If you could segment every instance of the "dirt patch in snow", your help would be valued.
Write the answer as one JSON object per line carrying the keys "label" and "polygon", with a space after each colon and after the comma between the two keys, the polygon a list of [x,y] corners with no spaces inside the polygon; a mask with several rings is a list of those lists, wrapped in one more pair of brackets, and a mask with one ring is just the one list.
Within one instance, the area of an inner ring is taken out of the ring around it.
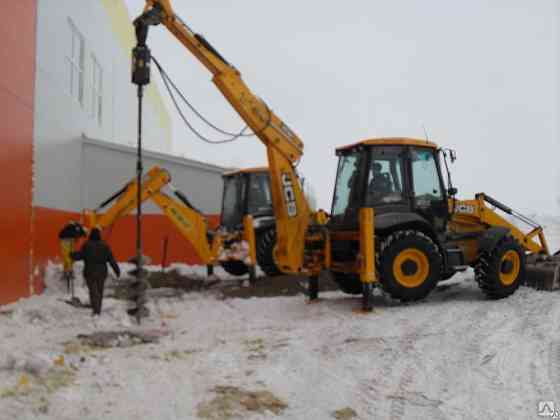
{"label": "dirt patch in snow", "polygon": [[244,344],[248,353],[249,353],[248,360],[263,360],[267,358],[266,350],[263,338],[256,338],[258,339],[244,340]]}
{"label": "dirt patch in snow", "polygon": [[81,353],[96,350],[113,348],[118,347],[130,347],[138,345],[158,342],[161,337],[166,334],[161,331],[100,331],[86,335],[78,335],[76,340],[64,343],[64,350],[66,354]]}
{"label": "dirt patch in snow", "polygon": [[190,349],[188,350],[175,350],[167,351],[161,354],[157,354],[150,356],[150,359],[155,360],[160,360],[168,362],[173,362],[177,360],[188,360],[195,354],[200,353],[204,350],[200,349]]}
{"label": "dirt patch in snow", "polygon": [[[259,277],[253,285],[249,284],[247,277],[241,277],[237,280],[230,280],[222,281],[218,279],[210,279],[195,275],[186,275],[177,270],[173,269],[165,272],[157,271],[149,272],[147,278],[150,288],[147,292],[148,296],[159,297],[179,297],[185,293],[210,291],[215,293],[219,299],[238,298],[293,296],[307,293],[307,279],[303,277],[284,275],[269,277]],[[127,279],[108,286],[109,290],[107,296],[117,299],[127,300],[129,296],[129,287]],[[320,280],[320,291],[329,291],[338,290],[338,285],[328,278]]]}
{"label": "dirt patch in snow", "polygon": [[[6,403],[0,403],[3,406],[2,413],[19,412],[22,406],[31,409],[36,416],[42,416],[48,413],[50,406],[50,396],[61,389],[72,386],[75,382],[77,374],[77,368],[73,365],[68,366],[64,364],[64,359],[62,356],[55,361],[54,365],[45,369],[28,369],[28,365],[23,367],[23,372],[13,376],[7,383],[12,383],[15,385],[0,388],[0,400],[6,400]],[[20,418],[19,414],[16,416],[7,414],[8,418]],[[21,368],[14,368],[14,374],[16,370],[21,370]]]}
{"label": "dirt patch in snow", "polygon": [[[182,274],[179,270],[173,269],[168,271],[156,271],[148,272],[147,279],[149,286],[152,290],[165,290],[171,292],[164,297],[180,296],[185,293],[206,291],[221,282],[216,279],[208,279],[194,275],[188,275]],[[128,280],[126,279],[107,286],[112,290],[109,291],[108,296],[116,299],[127,300],[130,293]]]}
{"label": "dirt patch in snow", "polygon": [[356,411],[349,407],[347,407],[342,409],[334,411],[332,414],[332,417],[338,420],[349,420],[353,419],[357,417],[357,415]]}
{"label": "dirt patch in snow", "polygon": [[280,415],[288,406],[285,402],[278,398],[268,391],[249,391],[233,386],[217,386],[211,391],[216,394],[212,400],[199,404],[197,408],[197,414],[199,418],[211,420],[225,420],[239,418],[246,418],[249,413],[269,414]]}
{"label": "dirt patch in snow", "polygon": [[[255,284],[244,287],[238,284],[228,284],[219,288],[222,298],[241,298],[264,297],[293,296],[307,293],[307,278],[303,277],[290,276],[285,275],[270,277],[262,277],[258,278]],[[338,290],[338,286],[329,279],[325,278],[320,281],[319,285],[320,291],[329,291]]]}
{"label": "dirt patch in snow", "polygon": [[169,288],[178,289],[187,292],[194,292],[208,290],[220,282],[220,280],[214,280],[181,274],[179,270],[172,269],[172,270],[161,272],[150,272],[148,276],[148,282],[152,288]]}
{"label": "dirt patch in snow", "polygon": [[49,369],[42,374],[22,373],[14,386],[0,390],[0,398],[18,397],[43,393],[51,394],[62,388],[70,385],[74,382],[76,375],[76,369],[65,366],[56,366]]}

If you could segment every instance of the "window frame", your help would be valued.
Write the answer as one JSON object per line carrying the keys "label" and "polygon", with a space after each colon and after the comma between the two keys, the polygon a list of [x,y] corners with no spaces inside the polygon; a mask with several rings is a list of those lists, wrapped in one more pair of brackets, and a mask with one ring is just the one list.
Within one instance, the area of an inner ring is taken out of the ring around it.
{"label": "window frame", "polygon": [[[78,101],[81,107],[84,107],[85,91],[84,87],[85,65],[85,38],[71,18],[68,18],[68,23],[70,31],[70,54],[66,55],[66,60],[69,66],[70,74],[70,95]],[[75,92],[75,84],[77,88],[77,92]],[[75,77],[76,79],[77,85],[75,82]]]}
{"label": "window frame", "polygon": [[[376,146],[372,147],[368,150],[367,165],[365,172],[364,187],[364,200],[363,205],[367,207],[379,208],[380,207],[405,205],[408,201],[407,169],[408,153],[406,149],[399,145],[389,145],[387,146]],[[372,163],[379,160],[392,160],[397,163],[397,168],[392,168],[389,163],[389,170],[391,174],[391,182],[395,187],[393,169],[400,169],[400,176],[397,180],[400,184],[401,189],[400,194],[401,198],[399,200],[383,202],[384,201],[372,201],[369,196],[368,189],[370,179],[369,179],[372,169]],[[389,157],[385,159],[381,158],[385,155]]]}
{"label": "window frame", "polygon": [[[359,181],[361,169],[359,165],[364,163],[359,161],[361,157],[363,159],[359,150],[354,149],[344,153],[338,155],[339,160],[337,165],[337,169],[334,188],[333,195],[331,202],[331,213],[333,217],[339,216],[343,216],[346,212],[350,206],[352,202],[352,196],[355,192],[356,182]],[[354,178],[352,186],[349,189],[345,210],[340,213],[335,213],[335,209],[337,193],[338,181],[342,169],[342,165],[343,159],[353,155],[356,157],[356,162],[358,163],[358,167],[356,171],[356,177]]]}
{"label": "window frame", "polygon": [[410,188],[412,198],[417,205],[418,198],[415,186],[415,174],[412,157],[412,153],[415,151],[421,151],[430,153],[436,169],[439,185],[441,197],[430,201],[433,202],[447,201],[447,195],[444,183],[442,177],[442,173],[440,163],[436,153],[437,150],[426,147],[418,147],[412,146],[409,150],[410,179],[411,183]]}
{"label": "window frame", "polygon": [[[222,203],[220,217],[220,223],[229,227],[242,223],[242,219],[244,211],[243,207],[247,203],[242,203],[241,201],[243,190],[245,186],[246,179],[239,174],[237,175],[229,176],[223,178]],[[234,198],[236,206],[230,207],[230,211],[226,213],[226,204],[230,204],[226,196],[232,184],[235,186],[235,196]]]}
{"label": "window frame", "polygon": [[[246,213],[252,215],[273,214],[273,204],[270,177],[269,173],[247,173],[247,182]],[[261,207],[257,209],[251,207],[255,204],[254,199],[254,191],[251,187],[251,182],[256,182],[259,188],[266,197],[267,204],[267,208]]]}
{"label": "window frame", "polygon": [[103,121],[103,69],[94,53],[90,54],[92,64],[91,69],[91,103],[90,116],[96,120],[99,126],[101,126]]}

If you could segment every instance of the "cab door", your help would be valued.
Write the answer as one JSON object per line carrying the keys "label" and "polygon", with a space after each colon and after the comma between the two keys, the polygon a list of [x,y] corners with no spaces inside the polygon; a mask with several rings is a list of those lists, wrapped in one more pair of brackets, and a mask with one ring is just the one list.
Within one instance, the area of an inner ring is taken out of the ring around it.
{"label": "cab door", "polygon": [[440,168],[439,162],[436,158],[436,150],[428,147],[411,147],[409,160],[410,164],[413,207],[415,211],[428,220],[436,232],[444,232],[449,218],[447,200]]}
{"label": "cab door", "polygon": [[329,221],[330,228],[334,230],[350,230],[357,229],[358,223],[358,212],[360,207],[363,206],[363,181],[365,170],[365,164],[367,157],[364,148],[358,148],[339,155],[339,160],[333,200],[332,201],[331,217]]}
{"label": "cab door", "polygon": [[224,227],[228,229],[236,229],[242,225],[244,213],[245,201],[245,191],[246,177],[241,174],[225,177],[224,178],[224,185],[222,201],[221,224]]}

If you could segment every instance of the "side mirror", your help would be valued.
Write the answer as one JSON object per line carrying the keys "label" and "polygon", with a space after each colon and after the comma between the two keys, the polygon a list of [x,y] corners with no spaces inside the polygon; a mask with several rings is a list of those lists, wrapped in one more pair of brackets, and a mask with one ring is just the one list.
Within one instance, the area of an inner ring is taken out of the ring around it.
{"label": "side mirror", "polygon": [[454,187],[452,187],[448,189],[448,192],[447,190],[449,196],[454,196],[458,193],[458,189]]}

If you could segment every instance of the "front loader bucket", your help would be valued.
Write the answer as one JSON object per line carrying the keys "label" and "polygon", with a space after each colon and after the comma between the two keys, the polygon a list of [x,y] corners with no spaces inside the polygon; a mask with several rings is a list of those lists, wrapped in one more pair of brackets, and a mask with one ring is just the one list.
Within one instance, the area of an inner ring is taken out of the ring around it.
{"label": "front loader bucket", "polygon": [[535,255],[531,255],[527,257],[526,273],[524,285],[539,290],[544,290],[551,291],[560,289],[560,254],[556,253],[555,255],[550,257]]}

